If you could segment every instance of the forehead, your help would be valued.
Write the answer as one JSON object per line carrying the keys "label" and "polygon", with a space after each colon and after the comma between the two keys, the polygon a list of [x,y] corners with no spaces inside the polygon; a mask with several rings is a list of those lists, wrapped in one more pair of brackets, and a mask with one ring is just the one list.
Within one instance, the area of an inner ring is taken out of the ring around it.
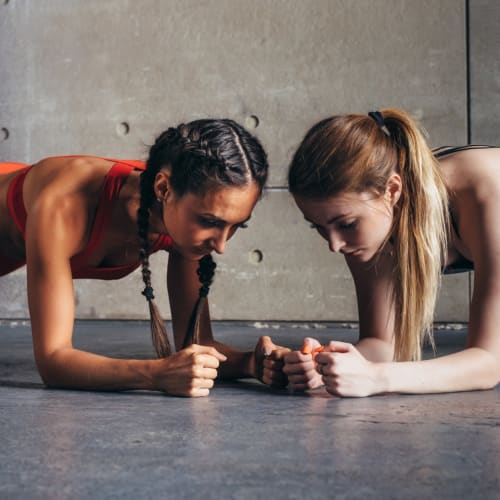
{"label": "forehead", "polygon": [[248,218],[256,203],[260,195],[260,188],[253,182],[243,186],[233,186],[213,188],[207,190],[202,194],[187,193],[182,197],[182,201],[192,210],[199,213],[208,213],[227,221],[234,219],[238,220]]}
{"label": "forehead", "polygon": [[304,197],[296,194],[294,197],[297,203],[302,206],[313,207],[321,207],[323,208],[328,207],[335,208],[333,207],[350,206],[355,205],[361,202],[367,198],[366,193],[348,192],[342,192],[338,194],[325,197]]}
{"label": "forehead", "polygon": [[365,210],[372,204],[377,202],[378,197],[369,192],[353,192],[349,191],[340,193],[335,195],[323,198],[310,198],[298,196],[294,196],[296,203],[305,215],[310,214],[316,215],[321,214],[332,216],[344,214],[357,213]]}

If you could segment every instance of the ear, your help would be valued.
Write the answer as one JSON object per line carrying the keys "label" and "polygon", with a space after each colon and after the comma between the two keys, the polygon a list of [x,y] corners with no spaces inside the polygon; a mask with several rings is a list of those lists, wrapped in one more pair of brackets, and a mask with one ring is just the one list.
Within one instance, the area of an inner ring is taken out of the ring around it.
{"label": "ear", "polygon": [[390,203],[393,208],[400,199],[402,191],[402,180],[399,174],[393,172],[387,181],[386,185],[386,189],[384,194],[384,198]]}
{"label": "ear", "polygon": [[158,201],[165,201],[168,195],[171,190],[171,173],[169,169],[163,168],[156,174],[153,187],[155,195]]}

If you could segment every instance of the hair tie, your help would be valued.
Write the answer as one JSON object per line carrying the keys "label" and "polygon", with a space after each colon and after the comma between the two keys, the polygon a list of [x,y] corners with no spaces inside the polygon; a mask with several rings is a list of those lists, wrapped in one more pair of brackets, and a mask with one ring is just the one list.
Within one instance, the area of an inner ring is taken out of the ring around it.
{"label": "hair tie", "polygon": [[378,111],[370,111],[368,114],[377,124],[382,131],[389,137],[391,136],[390,132],[387,127],[385,123],[384,118],[380,111],[376,110]]}
{"label": "hair tie", "polygon": [[141,293],[145,296],[148,301],[150,301],[154,300],[155,296],[154,298],[153,288],[150,286],[146,286],[142,292]]}

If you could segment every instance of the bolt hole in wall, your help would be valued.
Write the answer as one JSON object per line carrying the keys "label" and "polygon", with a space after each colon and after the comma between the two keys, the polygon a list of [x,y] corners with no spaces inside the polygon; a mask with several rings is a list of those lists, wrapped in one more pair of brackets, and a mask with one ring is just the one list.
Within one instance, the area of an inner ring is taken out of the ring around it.
{"label": "bolt hole in wall", "polygon": [[260,123],[259,118],[255,115],[249,115],[245,120],[245,122],[246,128],[253,129],[257,128],[258,127]]}
{"label": "bolt hole in wall", "polygon": [[1,128],[0,131],[0,142],[3,141],[7,140],[9,137],[9,130],[6,128]]}
{"label": "bolt hole in wall", "polygon": [[261,263],[263,259],[263,254],[260,250],[256,249],[252,250],[249,254],[249,262],[252,264],[257,265]]}
{"label": "bolt hole in wall", "polygon": [[122,137],[128,135],[130,131],[130,125],[126,122],[122,122],[116,125],[116,132],[118,136]]}

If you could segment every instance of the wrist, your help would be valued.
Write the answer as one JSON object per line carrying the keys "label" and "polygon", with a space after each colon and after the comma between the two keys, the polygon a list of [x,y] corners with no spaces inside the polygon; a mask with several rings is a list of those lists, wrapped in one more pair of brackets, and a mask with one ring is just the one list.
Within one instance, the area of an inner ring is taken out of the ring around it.
{"label": "wrist", "polygon": [[389,375],[389,369],[390,363],[375,363],[374,365],[376,372],[377,392],[381,393],[386,392],[391,392],[390,380]]}
{"label": "wrist", "polygon": [[159,374],[164,373],[165,369],[165,364],[168,358],[163,359],[145,360],[142,365],[141,374],[142,383],[140,388],[146,390],[161,390],[158,381],[161,378]]}
{"label": "wrist", "polygon": [[242,367],[243,377],[256,378],[256,368],[255,357],[254,352],[251,351],[247,352],[243,352]]}

